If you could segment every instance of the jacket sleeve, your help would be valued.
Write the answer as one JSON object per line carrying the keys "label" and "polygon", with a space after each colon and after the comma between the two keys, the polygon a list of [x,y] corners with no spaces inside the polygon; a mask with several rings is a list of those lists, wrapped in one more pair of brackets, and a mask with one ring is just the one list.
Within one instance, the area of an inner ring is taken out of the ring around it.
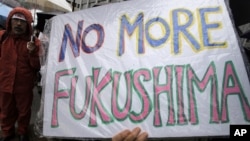
{"label": "jacket sleeve", "polygon": [[35,44],[36,48],[31,52],[29,54],[30,64],[34,69],[39,70],[40,70],[40,62],[39,53],[41,49],[39,48],[41,48],[41,44],[39,39],[36,38],[35,40]]}
{"label": "jacket sleeve", "polygon": [[0,33],[0,58],[1,56],[1,46],[3,45],[1,45],[3,41],[3,35],[5,32],[5,30],[1,30]]}

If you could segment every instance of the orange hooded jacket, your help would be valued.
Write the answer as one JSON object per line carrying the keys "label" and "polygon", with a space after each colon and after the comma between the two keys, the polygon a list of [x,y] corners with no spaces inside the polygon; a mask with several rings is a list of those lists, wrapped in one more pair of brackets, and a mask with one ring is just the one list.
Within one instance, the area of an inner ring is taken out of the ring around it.
{"label": "orange hooded jacket", "polygon": [[[16,7],[10,13],[7,19],[6,24],[6,30],[0,31],[0,91],[5,92],[11,93],[15,90],[25,91],[29,91],[33,89],[37,71],[40,69],[39,52],[40,41],[36,38],[35,41],[36,49],[30,53],[27,48],[27,43],[30,41],[32,33],[32,28],[31,24],[33,20],[30,11],[24,8]],[[21,36],[22,37],[11,34],[11,17],[16,13],[22,13],[25,17],[27,21],[27,30],[25,35]]]}

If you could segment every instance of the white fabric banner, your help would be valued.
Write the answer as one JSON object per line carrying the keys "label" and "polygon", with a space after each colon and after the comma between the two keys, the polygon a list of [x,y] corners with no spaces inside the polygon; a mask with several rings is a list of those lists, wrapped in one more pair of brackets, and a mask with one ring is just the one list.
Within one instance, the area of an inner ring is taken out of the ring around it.
{"label": "white fabric banner", "polygon": [[229,125],[234,124],[250,124],[250,85],[235,33],[224,0],[165,0],[136,0],[126,2],[116,3],[57,16],[53,18],[51,31],[48,57],[45,89],[44,122],[43,132],[44,136],[67,137],[78,137],[83,138],[87,137],[108,138],[125,129],[131,129],[138,126],[149,133],[149,137],[176,137],[229,135]]}

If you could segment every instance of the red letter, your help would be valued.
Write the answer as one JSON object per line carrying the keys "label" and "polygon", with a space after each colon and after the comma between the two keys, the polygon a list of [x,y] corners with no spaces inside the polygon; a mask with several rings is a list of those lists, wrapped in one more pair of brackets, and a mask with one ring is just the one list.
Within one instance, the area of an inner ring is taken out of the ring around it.
{"label": "red letter", "polygon": [[160,105],[159,101],[160,94],[165,93],[167,94],[168,100],[168,120],[167,124],[173,125],[175,122],[175,118],[173,102],[172,82],[172,66],[167,66],[165,67],[166,79],[166,84],[159,84],[159,82],[160,76],[159,76],[161,68],[153,68],[154,84],[154,105],[155,109],[154,116],[154,126],[162,126],[160,111]]}
{"label": "red letter", "polygon": [[199,79],[189,64],[187,67],[188,86],[189,110],[189,119],[192,125],[193,124],[198,124],[198,115],[196,107],[196,103],[194,90],[194,84],[196,84],[195,86],[198,87],[199,91],[204,91],[206,88],[209,82],[211,82],[211,90],[210,94],[211,100],[210,108],[211,112],[211,118],[212,118],[210,122],[219,122],[218,98],[218,94],[217,77],[215,72],[216,72],[214,64],[214,62],[212,62],[208,68],[205,75],[201,81]]}
{"label": "red letter", "polygon": [[98,80],[100,69],[94,69],[93,72],[93,81],[94,85],[93,90],[93,95],[91,107],[90,120],[90,126],[97,126],[96,115],[96,110],[94,109],[97,109],[100,115],[103,122],[109,122],[113,121],[113,120],[110,115],[111,114],[108,114],[105,108],[102,104],[100,100],[99,94],[103,88],[107,85],[112,81],[111,74],[111,70],[105,74],[105,75],[99,84],[97,84],[98,82]]}
{"label": "red letter", "polygon": [[74,80],[72,77],[72,81],[71,83],[72,85],[70,97],[70,108],[71,114],[72,114],[74,118],[79,119],[85,118],[84,117],[85,115],[89,105],[91,90],[91,81],[92,81],[90,77],[87,77],[86,80],[86,89],[85,87],[86,93],[84,94],[85,96],[85,101],[83,109],[81,110],[79,114],[77,112],[76,114],[75,105],[75,88],[77,80],[76,77]]}
{"label": "red letter", "polygon": [[[131,72],[126,72],[125,75],[127,90],[126,100],[124,108],[122,110],[119,106],[118,99],[119,82],[121,73],[115,73],[114,76],[113,86],[112,95],[112,112],[115,118],[119,120],[123,120],[124,119],[128,116],[128,112],[130,111],[131,103],[132,90],[131,73],[133,72],[129,71]],[[122,93],[123,96],[126,93]]]}
{"label": "red letter", "polygon": [[139,122],[146,118],[149,114],[152,109],[149,96],[146,90],[143,86],[143,85],[140,81],[140,76],[143,76],[144,80],[145,81],[149,81],[151,79],[150,72],[147,70],[140,70],[134,73],[134,84],[135,90],[142,101],[142,108],[141,113],[135,113],[133,110],[130,115],[130,119],[134,121],[135,122]]}
{"label": "red letter", "polygon": [[242,87],[235,71],[232,61],[227,61],[229,62],[226,62],[224,75],[223,90],[222,107],[222,113],[221,118],[222,122],[227,122],[229,121],[228,116],[227,99],[228,96],[231,95],[238,95],[239,99],[240,99],[240,103],[242,107],[245,118],[246,121],[250,121],[250,107],[246,96],[245,95],[244,90],[243,92]]}
{"label": "red letter", "polygon": [[60,77],[62,77],[66,75],[72,75],[74,74],[76,69],[72,69],[70,70],[65,70],[57,72],[55,76],[55,82],[54,97],[53,104],[52,115],[51,126],[54,127],[59,126],[58,122],[57,111],[57,106],[59,98],[68,98],[69,96],[68,90],[64,90],[60,91],[58,90],[59,86],[59,81]]}

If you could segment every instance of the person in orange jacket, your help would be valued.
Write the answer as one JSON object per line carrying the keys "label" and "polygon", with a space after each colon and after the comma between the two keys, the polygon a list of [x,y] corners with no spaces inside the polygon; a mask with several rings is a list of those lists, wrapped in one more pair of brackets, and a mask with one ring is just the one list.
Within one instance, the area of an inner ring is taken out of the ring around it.
{"label": "person in orange jacket", "polygon": [[0,116],[2,135],[1,141],[9,141],[14,138],[16,133],[15,125],[17,122],[17,132],[20,141],[29,141],[28,130],[29,125],[31,116],[31,109],[33,98],[33,89],[36,75],[40,68],[39,51],[40,41],[36,38],[32,36],[32,15],[29,10],[21,7],[15,7],[9,14],[6,23],[6,30],[1,30],[0,33],[0,110],[1,108]]}

